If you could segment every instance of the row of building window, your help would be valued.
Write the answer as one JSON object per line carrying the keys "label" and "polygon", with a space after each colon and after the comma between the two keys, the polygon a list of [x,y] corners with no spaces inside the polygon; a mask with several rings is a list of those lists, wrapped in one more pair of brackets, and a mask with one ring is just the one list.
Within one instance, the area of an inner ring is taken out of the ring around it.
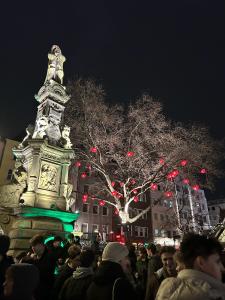
{"label": "row of building window", "polygon": [[107,225],[102,225],[100,229],[100,226],[97,224],[92,224],[92,226],[87,223],[83,223],[81,226],[81,232],[86,233],[91,232],[95,233],[93,232],[104,232],[108,234],[109,232],[109,226]]}
{"label": "row of building window", "polygon": [[161,229],[159,229],[155,228],[154,231],[154,236],[157,237],[164,237],[173,238],[171,237],[176,236],[176,231],[172,231]]}
{"label": "row of building window", "polygon": [[[98,215],[100,213],[100,206],[98,205],[93,204],[92,209],[92,214]],[[84,203],[83,202],[82,212],[84,213],[88,213],[90,212],[89,205],[90,204]],[[108,216],[109,211],[108,207],[104,206],[102,208],[101,206],[102,210],[102,215],[104,216]]]}
{"label": "row of building window", "polygon": [[160,220],[161,221],[169,221],[169,216],[167,213],[166,215],[162,214],[154,213],[154,220],[156,221]]}

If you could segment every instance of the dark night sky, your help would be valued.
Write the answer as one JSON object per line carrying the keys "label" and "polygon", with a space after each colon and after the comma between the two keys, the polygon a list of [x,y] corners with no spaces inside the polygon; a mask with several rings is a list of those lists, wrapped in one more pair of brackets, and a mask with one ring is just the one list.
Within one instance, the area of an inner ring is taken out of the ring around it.
{"label": "dark night sky", "polygon": [[225,137],[225,2],[221,0],[214,1],[208,0],[181,0],[135,1],[129,0],[112,1],[75,0],[71,1],[5,1],[1,5],[0,21],[1,41],[0,53],[1,57],[1,70],[0,74],[1,90],[0,125],[0,136],[12,138],[21,134],[28,123],[34,123],[37,104],[34,98],[45,78],[47,69],[47,56],[52,44],[58,44],[67,59],[65,66],[65,81],[72,77],[93,77],[103,84],[111,101],[130,101],[145,92],[149,92],[153,96],[159,98],[165,105],[165,109],[170,118],[182,121],[200,121],[209,126],[213,135],[220,138]]}

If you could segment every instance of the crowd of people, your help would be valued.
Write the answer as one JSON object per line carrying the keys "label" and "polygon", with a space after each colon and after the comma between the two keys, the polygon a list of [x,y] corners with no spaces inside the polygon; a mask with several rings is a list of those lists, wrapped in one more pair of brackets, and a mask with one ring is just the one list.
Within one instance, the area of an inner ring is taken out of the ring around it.
{"label": "crowd of people", "polygon": [[132,245],[126,245],[116,242],[108,242],[102,252],[95,248],[82,247],[79,238],[70,234],[63,246],[61,237],[57,236],[46,244],[43,235],[35,235],[30,241],[30,251],[22,252],[13,258],[7,255],[10,243],[9,237],[5,235],[0,235],[0,299],[17,300],[100,300],[120,300],[124,299],[151,300],[225,300],[224,267],[222,262],[223,252],[223,247],[216,239],[193,233],[188,233],[183,239],[178,250],[171,246],[160,246],[150,242],[147,246],[137,249]]}

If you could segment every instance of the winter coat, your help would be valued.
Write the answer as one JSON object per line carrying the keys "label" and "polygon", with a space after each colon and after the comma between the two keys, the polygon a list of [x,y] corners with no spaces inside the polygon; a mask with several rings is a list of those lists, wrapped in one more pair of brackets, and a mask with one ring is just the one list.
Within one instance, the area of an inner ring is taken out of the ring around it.
{"label": "winter coat", "polygon": [[112,300],[110,299],[119,300],[123,300],[127,299],[132,300],[137,300],[137,296],[132,286],[129,282],[119,263],[112,262],[108,261],[103,261],[98,268],[91,284],[87,292],[87,300]]}
{"label": "winter coat", "polygon": [[4,294],[3,293],[3,284],[5,280],[5,275],[6,271],[10,265],[14,264],[13,258],[10,256],[2,255],[2,257],[0,257],[0,295]]}
{"label": "winter coat", "polygon": [[146,290],[145,300],[155,300],[156,296],[156,295],[161,284],[164,279],[170,277],[170,276],[166,270],[167,269],[161,268],[156,272],[152,274],[148,280]]}
{"label": "winter coat", "polygon": [[157,254],[155,255],[151,255],[153,256],[148,257],[148,278],[155,272],[159,270],[163,266],[162,264],[161,257]]}
{"label": "winter coat", "polygon": [[73,275],[74,269],[69,266],[67,264],[63,266],[60,272],[57,276],[55,280],[54,286],[53,289],[53,299],[57,299],[57,298],[62,287],[65,281]]}
{"label": "winter coat", "polygon": [[78,299],[85,300],[86,298],[86,293],[89,286],[92,280],[93,276],[93,272],[92,268],[77,267],[76,271],[74,271],[72,276],[66,280],[60,292],[58,299],[61,300],[73,300],[75,299],[80,300]]}
{"label": "winter coat", "polygon": [[33,258],[31,262],[38,268],[40,275],[40,282],[35,293],[35,299],[38,300],[45,300],[45,299],[49,300],[51,296],[55,277],[54,278],[54,273],[56,265],[56,258],[50,253],[49,252],[47,248],[45,248],[45,250],[43,254],[40,258]]}
{"label": "winter coat", "polygon": [[179,272],[177,278],[169,278],[164,280],[161,285],[158,291],[156,299],[159,300],[203,300],[225,300],[225,286],[222,282],[207,274],[193,269],[186,269]]}

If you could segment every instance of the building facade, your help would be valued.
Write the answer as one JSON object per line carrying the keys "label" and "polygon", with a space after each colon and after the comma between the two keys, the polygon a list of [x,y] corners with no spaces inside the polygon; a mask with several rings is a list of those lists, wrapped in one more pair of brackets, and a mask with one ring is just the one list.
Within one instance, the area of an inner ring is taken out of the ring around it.
{"label": "building facade", "polygon": [[15,166],[15,162],[12,150],[14,147],[18,146],[19,142],[17,141],[6,138],[0,138],[0,185],[2,185],[10,183],[12,178],[14,166]]}
{"label": "building facade", "polygon": [[208,201],[208,205],[209,215],[212,227],[216,226],[217,224],[222,223],[225,217],[225,199],[214,199],[216,200],[212,200]]}

